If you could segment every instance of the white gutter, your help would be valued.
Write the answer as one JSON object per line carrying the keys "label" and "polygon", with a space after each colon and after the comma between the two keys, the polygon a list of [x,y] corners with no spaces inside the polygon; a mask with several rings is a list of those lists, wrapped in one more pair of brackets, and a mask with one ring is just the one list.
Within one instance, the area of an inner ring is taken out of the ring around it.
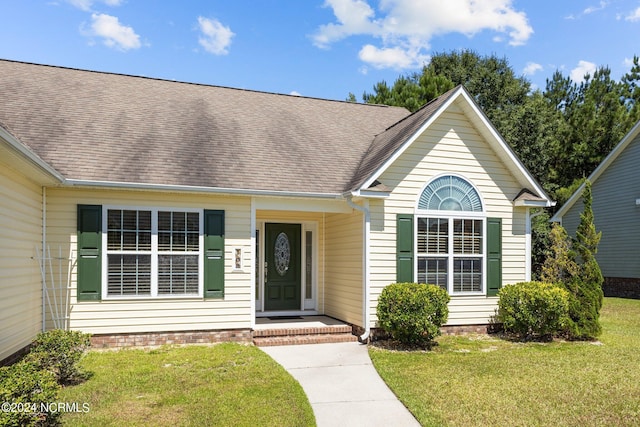
{"label": "white gutter", "polygon": [[[46,206],[47,202],[46,195],[46,187],[43,186],[42,189],[42,248],[43,258],[46,248],[47,241],[46,232],[46,224],[47,220],[46,216]],[[45,280],[42,280],[42,331],[44,332],[46,329],[46,319],[45,298],[47,291],[45,283]]]}
{"label": "white gutter", "polygon": [[345,199],[351,207],[364,213],[364,236],[363,267],[363,272],[364,276],[363,281],[363,321],[365,332],[359,338],[360,342],[365,342],[370,337],[370,265],[369,261],[370,253],[370,226],[371,220],[368,200],[365,200],[365,207],[361,206],[353,202],[352,198],[349,197]]}
{"label": "white gutter", "polygon": [[336,193],[321,193],[295,192],[272,190],[259,190],[216,187],[177,185],[156,184],[128,182],[100,181],[72,179],[65,179],[64,183],[68,185],[80,187],[93,187],[123,189],[168,191],[179,192],[189,192],[212,193],[236,195],[271,196],[305,198],[338,199],[343,198],[342,194]]}

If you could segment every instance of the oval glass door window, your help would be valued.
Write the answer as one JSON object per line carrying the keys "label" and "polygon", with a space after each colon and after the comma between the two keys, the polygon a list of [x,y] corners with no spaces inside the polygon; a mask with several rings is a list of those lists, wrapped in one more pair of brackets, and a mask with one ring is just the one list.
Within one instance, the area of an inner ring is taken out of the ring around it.
{"label": "oval glass door window", "polygon": [[277,272],[280,276],[285,276],[289,268],[291,256],[290,242],[286,233],[282,232],[276,237],[274,251],[275,264],[275,268]]}

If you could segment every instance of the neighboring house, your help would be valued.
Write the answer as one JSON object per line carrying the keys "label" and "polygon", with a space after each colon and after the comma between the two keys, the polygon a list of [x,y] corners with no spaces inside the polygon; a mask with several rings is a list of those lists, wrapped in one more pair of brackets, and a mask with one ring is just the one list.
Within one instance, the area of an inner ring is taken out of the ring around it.
{"label": "neighboring house", "polygon": [[28,344],[41,326],[52,327],[48,300],[43,304],[40,268],[35,259],[43,246],[72,259],[69,264],[50,263],[43,276],[62,277],[70,271],[69,311],[64,313],[65,326],[99,335],[176,333],[211,330],[216,339],[249,333],[259,316],[325,314],[360,327],[364,338],[376,324],[376,301],[384,286],[397,281],[433,282],[447,289],[452,296],[448,326],[486,325],[497,304],[496,292],[502,285],[530,279],[530,208],[550,205],[548,197],[519,161],[463,87],[453,89],[412,114],[402,108],[316,99],[6,61],[0,61],[0,195],[0,323],[0,359]]}
{"label": "neighboring house", "polygon": [[[603,232],[596,257],[605,278],[604,291],[606,296],[616,296],[640,298],[640,207],[640,122],[638,122],[588,178],[592,184],[592,205],[596,230]],[[551,221],[561,222],[570,235],[574,235],[580,221],[580,215],[583,210],[582,195],[584,183],[557,212]]]}

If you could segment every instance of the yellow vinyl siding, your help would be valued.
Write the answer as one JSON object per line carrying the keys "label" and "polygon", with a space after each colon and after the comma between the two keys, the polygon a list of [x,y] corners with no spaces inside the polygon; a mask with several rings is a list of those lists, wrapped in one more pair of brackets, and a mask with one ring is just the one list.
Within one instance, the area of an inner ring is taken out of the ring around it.
{"label": "yellow vinyl siding", "polygon": [[[378,180],[393,190],[387,200],[371,202],[372,223],[371,242],[371,289],[372,321],[371,326],[375,326],[375,308],[379,294],[385,286],[396,281],[396,214],[415,214],[417,202],[425,185],[436,176],[446,174],[456,174],[463,177],[476,187],[482,199],[486,216],[502,218],[503,235],[502,246],[503,263],[502,268],[503,285],[523,281],[525,277],[525,208],[513,208],[512,201],[522,187],[495,154],[492,148],[480,135],[457,105],[453,104],[391,165],[384,172]],[[454,297],[450,305],[449,324],[457,325],[487,323],[497,303],[497,298],[477,297]]]}
{"label": "yellow vinyl siding", "polygon": [[[61,245],[63,254],[71,250],[74,258],[76,249],[76,214],[77,204],[91,204],[139,207],[217,209],[225,211],[225,295],[223,299],[181,298],[106,300],[95,302],[76,302],[75,267],[72,276],[71,305],[70,328],[96,334],[247,328],[251,327],[251,286],[253,274],[251,259],[253,252],[250,231],[251,216],[250,197],[224,197],[213,195],[132,191],[61,189],[49,189],[47,201],[48,217],[48,238],[52,247]],[[234,259],[233,248],[241,248],[243,252],[242,270],[234,270]]]}
{"label": "yellow vinyl siding", "polygon": [[325,302],[325,314],[358,325],[362,325],[363,291],[363,237],[364,233],[363,222],[363,215],[355,210],[353,214],[326,214],[326,253],[326,278],[324,294]]}
{"label": "yellow vinyl siding", "polygon": [[23,175],[8,167],[4,162],[0,162],[0,326],[0,361],[30,344],[42,327],[42,286],[39,265],[36,259],[36,248],[41,247],[42,233],[42,189],[39,185],[29,180]]}

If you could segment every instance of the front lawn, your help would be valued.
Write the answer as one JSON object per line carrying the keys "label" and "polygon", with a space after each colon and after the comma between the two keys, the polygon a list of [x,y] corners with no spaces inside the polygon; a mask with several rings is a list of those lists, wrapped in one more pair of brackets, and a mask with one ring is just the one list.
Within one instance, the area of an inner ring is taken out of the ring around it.
{"label": "front lawn", "polygon": [[424,426],[485,426],[489,425],[528,426],[544,425],[563,426],[623,426],[640,425],[640,301],[606,298],[601,315],[603,332],[598,343],[583,342],[515,343],[484,335],[460,337],[443,336],[436,339],[439,345],[429,352],[400,352],[371,347],[369,353],[377,370],[388,385]]}
{"label": "front lawn", "polygon": [[87,382],[63,389],[59,400],[63,402],[79,402],[79,408],[88,403],[89,412],[74,414],[63,414],[63,425],[76,426],[256,426],[303,426],[316,425],[312,409],[300,385],[279,365],[256,347],[229,343],[212,346],[165,347],[154,350],[126,350],[110,352],[90,352],[81,363],[82,368],[93,375]]}

